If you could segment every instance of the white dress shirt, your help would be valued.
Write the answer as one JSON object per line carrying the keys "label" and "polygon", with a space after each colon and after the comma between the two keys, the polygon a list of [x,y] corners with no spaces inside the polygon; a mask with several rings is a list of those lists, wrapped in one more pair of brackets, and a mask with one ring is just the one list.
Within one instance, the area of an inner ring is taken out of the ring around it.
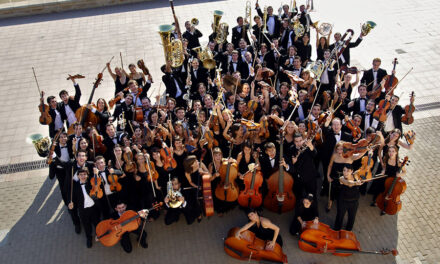
{"label": "white dress shirt", "polygon": [[89,208],[93,206],[94,206],[94,202],[92,198],[90,197],[85,188],[85,184],[81,184],[81,188],[83,193],[84,199],[84,208]]}

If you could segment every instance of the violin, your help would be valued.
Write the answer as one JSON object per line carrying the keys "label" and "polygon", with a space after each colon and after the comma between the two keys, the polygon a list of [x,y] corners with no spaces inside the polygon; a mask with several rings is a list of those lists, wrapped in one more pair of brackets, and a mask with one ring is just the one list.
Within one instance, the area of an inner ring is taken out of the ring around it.
{"label": "violin", "polygon": [[307,90],[307,94],[306,97],[308,101],[309,102],[313,102],[313,101],[315,97],[315,93],[317,89],[316,85],[313,83],[312,83]]}
{"label": "violin", "polygon": [[[284,171],[284,167],[280,165],[278,171],[275,172],[267,179],[268,193],[264,201],[264,207],[268,209],[273,212],[281,213],[293,210],[295,205],[296,199],[295,195],[293,194],[292,189],[294,182],[293,178],[290,173]],[[284,156],[283,151],[284,135],[284,131],[280,131],[280,153],[279,158],[281,162]]]}
{"label": "violin", "polygon": [[240,122],[242,125],[246,126],[247,130],[249,131],[253,131],[257,130],[260,126],[260,124],[258,123],[256,123],[251,120],[241,119]]}
{"label": "violin", "polygon": [[[387,94],[393,95],[393,91],[392,91],[398,83],[399,82],[398,80],[393,73],[392,75],[388,75],[384,77],[385,83],[384,87]],[[392,72],[394,72],[398,63],[397,58],[395,58],[393,62],[393,68]]]}
{"label": "violin", "polygon": [[373,114],[373,118],[381,122],[385,122],[387,118],[387,112],[391,105],[390,106],[390,101],[385,98],[386,99],[382,99],[379,103],[378,108]]}
{"label": "violin", "polygon": [[162,142],[162,147],[160,150],[160,155],[164,164],[164,168],[166,171],[170,171],[176,168],[177,167],[177,163],[175,159],[173,157],[171,151],[167,145],[166,144],[166,143],[161,140]]}
{"label": "violin", "polygon": [[367,151],[370,146],[370,142],[366,139],[360,139],[356,144],[349,142],[344,142],[343,145],[343,152],[342,156],[345,158],[347,158],[355,154],[361,153]]}
{"label": "violin", "polygon": [[100,176],[99,178],[97,174],[94,174],[93,178],[91,178],[90,182],[92,187],[89,193],[90,197],[95,200],[97,199],[101,199],[103,196],[103,191],[101,188],[102,180]]}
{"label": "violin", "polygon": [[372,159],[372,154],[368,154],[367,156],[362,157],[361,162],[361,167],[357,170],[354,173],[354,178],[358,180],[368,180],[372,179],[372,175],[371,168],[373,167],[374,163],[374,162]]}
{"label": "violin", "polygon": [[218,142],[214,137],[214,133],[210,130],[207,129],[204,134],[204,138],[207,140],[208,144],[208,149],[213,149],[211,148],[216,147],[220,144]]}
{"label": "violin", "polygon": [[254,118],[254,114],[258,106],[258,103],[254,100],[250,100],[247,104],[247,109],[243,114],[243,118],[244,118],[248,120],[253,120]]}
{"label": "violin", "polygon": [[118,177],[117,175],[113,173],[108,175],[107,179],[110,185],[110,190],[113,192],[117,192],[121,191],[122,187],[122,186],[118,181]]}
{"label": "violin", "polygon": [[266,116],[265,116],[263,117],[262,117],[259,124],[260,124],[260,128],[259,137],[263,137],[267,139],[268,138],[270,137],[269,127],[268,120]]}
{"label": "violin", "polygon": [[[401,120],[404,124],[409,125],[413,123],[414,122],[414,118],[412,114],[414,113],[415,109],[413,102],[413,100],[411,100],[411,102],[409,105],[405,106],[405,112],[404,116],[402,116]],[[413,99],[414,97],[414,92],[413,90],[409,98]]]}
{"label": "violin", "polygon": [[229,202],[233,202],[238,199],[239,191],[238,187],[235,181],[238,175],[238,166],[236,162],[229,162],[230,157],[231,158],[233,146],[233,143],[231,143],[230,146],[228,158],[223,160],[220,166],[219,171],[221,179],[219,184],[217,186],[215,192],[215,196],[220,200]]}
{"label": "violin", "polygon": [[[127,210],[121,215],[119,219],[115,220],[111,219],[101,221],[96,227],[96,235],[100,242],[105,246],[109,247],[113,246],[118,243],[121,239],[124,233],[133,231],[138,229],[141,223],[140,216],[137,212],[131,210]],[[151,210],[159,210],[163,203],[154,204],[153,208],[141,210],[148,214]]]}
{"label": "violin", "polygon": [[411,131],[408,131],[404,133],[404,137],[406,141],[409,145],[412,145],[414,142],[416,134],[413,130],[409,130]]}
{"label": "violin", "polygon": [[91,140],[93,147],[94,153],[103,154],[107,151],[107,147],[103,144],[103,140],[102,136],[99,135],[94,127],[93,126],[93,131],[92,135]]}
{"label": "violin", "polygon": [[277,242],[272,250],[266,250],[266,241],[258,238],[256,236],[252,231],[246,230],[240,233],[240,239],[236,237],[237,232],[241,229],[239,227],[235,227],[228,231],[228,235],[224,242],[224,249],[227,254],[237,259],[247,261],[251,259],[258,260],[256,261],[265,260],[270,261],[276,263],[288,263],[287,256],[283,253],[282,248]]}
{"label": "violin", "polygon": [[[91,112],[87,106],[91,104],[94,94],[95,91],[102,81],[103,74],[102,72],[98,74],[98,75],[93,86],[87,105],[84,105],[77,109],[75,113],[76,118],[83,128],[84,129],[85,129],[90,126],[96,126],[99,122],[99,118],[92,112]],[[74,124],[73,124],[69,127],[68,131],[68,135],[70,135],[74,133]]]}
{"label": "violin", "polygon": [[298,243],[300,249],[307,252],[314,253],[330,253],[336,256],[349,256],[356,253],[369,254],[379,254],[384,255],[391,254],[395,257],[398,253],[396,249],[388,250],[385,249],[380,251],[368,251],[362,250],[359,242],[353,232],[344,230],[338,231],[333,230],[327,225],[320,222],[316,224],[312,221],[307,221],[306,225],[301,234]]}
{"label": "violin", "polygon": [[251,170],[244,174],[244,179],[245,189],[241,191],[238,198],[238,202],[242,207],[247,208],[257,208],[261,206],[262,202],[262,194],[258,191],[262,185],[263,181],[263,176],[261,170],[257,169],[258,165],[253,164],[253,166]]}
{"label": "violin", "polygon": [[345,118],[346,124],[345,122],[346,127],[350,130],[354,139],[357,139],[361,137],[362,135],[362,131],[359,127],[359,126],[354,125],[352,120],[347,116],[345,116]]}
{"label": "violin", "polygon": [[122,98],[122,96],[118,95],[112,99],[108,102],[109,108],[110,109],[112,109],[116,103],[120,101]]}
{"label": "violin", "polygon": [[155,166],[154,162],[151,161],[148,155],[145,155],[147,153],[145,149],[143,151],[145,158],[146,162],[146,167],[148,171],[147,181],[148,180],[149,182],[154,181],[155,181],[159,178],[159,174],[156,169]]}
{"label": "violin", "polygon": [[133,161],[133,154],[131,150],[127,151],[126,150],[123,154],[123,157],[122,157],[125,163],[124,167],[124,171],[130,173],[134,173],[136,169],[136,165]]}
{"label": "violin", "polygon": [[148,68],[146,67],[144,62],[143,59],[139,59],[137,63],[138,67],[142,70],[145,76],[149,76],[151,80],[151,83],[154,83],[152,79],[152,77],[150,73]]}
{"label": "violin", "polygon": [[52,145],[51,145],[49,153],[47,159],[47,164],[51,164],[53,160],[53,154],[55,150],[56,144],[57,141],[60,135],[63,130],[64,129],[60,129],[56,134],[53,139],[52,141]]}
{"label": "violin", "polygon": [[39,120],[40,124],[45,125],[49,125],[51,122],[52,124],[52,118],[50,114],[49,113],[50,108],[49,107],[47,104],[44,104],[44,93],[42,90],[41,95],[41,103],[39,106],[39,110],[41,114],[41,115],[39,118]]}
{"label": "violin", "polygon": [[341,65],[340,71],[344,74],[350,73],[351,74],[357,74],[359,71],[357,67],[348,67],[347,65],[343,65],[342,67]]}
{"label": "violin", "polygon": [[[321,133],[319,131],[319,121],[321,118],[321,115],[318,119],[318,124],[310,120],[307,120],[307,134],[309,135],[313,134],[314,135],[313,139],[315,142],[315,143],[319,145],[323,143],[323,141]],[[326,120],[326,116],[321,119]]]}
{"label": "violin", "polygon": [[[384,212],[389,215],[394,215],[401,210],[402,204],[400,197],[401,194],[404,193],[407,187],[406,182],[400,177],[397,176],[393,177],[388,177],[385,182],[385,191],[378,196],[376,200],[377,206]],[[408,157],[406,156],[403,161],[399,168],[399,174],[402,169],[408,162]]]}
{"label": "violin", "polygon": [[300,84],[304,83],[304,79],[301,78],[295,74],[291,71],[285,70],[283,70],[283,74],[284,72],[290,80],[292,84],[296,84],[296,83]]}

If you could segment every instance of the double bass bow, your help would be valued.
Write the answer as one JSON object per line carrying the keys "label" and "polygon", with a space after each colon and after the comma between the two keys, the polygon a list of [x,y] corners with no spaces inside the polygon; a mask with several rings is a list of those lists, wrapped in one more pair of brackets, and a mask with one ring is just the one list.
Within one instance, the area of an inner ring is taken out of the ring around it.
{"label": "double bass bow", "polygon": [[[273,212],[276,212],[280,214],[294,209],[296,198],[292,191],[292,189],[294,182],[293,178],[289,173],[284,171],[284,167],[280,165],[278,171],[274,172],[267,180],[267,185],[269,190],[267,195],[264,201],[264,207],[268,209]],[[280,161],[283,159],[284,139],[284,131],[281,130],[280,135],[280,153],[279,157]]]}
{"label": "double bass bow", "polygon": [[250,164],[250,170],[244,175],[244,179],[245,189],[241,191],[238,198],[238,202],[242,207],[249,208],[257,208],[261,206],[262,202],[262,195],[259,190],[263,182],[263,176],[261,170],[258,169],[258,164]]}

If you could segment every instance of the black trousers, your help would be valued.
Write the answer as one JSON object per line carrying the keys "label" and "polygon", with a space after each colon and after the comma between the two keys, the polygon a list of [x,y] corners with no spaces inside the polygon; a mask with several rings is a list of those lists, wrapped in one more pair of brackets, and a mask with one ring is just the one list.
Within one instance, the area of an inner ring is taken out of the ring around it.
{"label": "black trousers", "polygon": [[79,208],[78,210],[80,219],[84,229],[85,233],[87,239],[92,239],[92,225],[96,227],[99,222],[99,211],[96,204],[94,206],[87,208]]}
{"label": "black trousers", "polygon": [[339,199],[337,205],[337,215],[336,217],[334,230],[339,231],[337,230],[341,230],[343,222],[344,217],[346,212],[348,213],[348,219],[347,224],[345,230],[350,231],[352,230],[354,224],[357,211],[359,202],[357,201],[359,200],[352,200],[348,201]]}
{"label": "black trousers", "polygon": [[104,219],[108,219],[110,218],[110,214],[113,212],[115,207],[118,200],[118,193],[113,193],[111,194],[106,196],[105,193],[102,198],[97,201],[97,202],[99,208],[100,214],[103,218]]}
{"label": "black trousers", "polygon": [[138,229],[131,232],[124,233],[121,239],[120,243],[122,247],[125,252],[130,253],[132,250],[132,244],[130,238],[130,234],[133,233],[138,235],[137,241],[138,240],[140,240],[141,243],[145,243],[146,242],[147,234],[145,228],[142,232],[142,229],[144,225],[143,220],[142,222]]}
{"label": "black trousers", "polygon": [[173,222],[177,222],[179,219],[180,214],[183,213],[186,219],[188,225],[192,224],[195,220],[200,214],[200,208],[197,206],[187,203],[186,207],[182,208],[168,208],[167,212],[165,216],[165,224],[168,225],[172,224]]}

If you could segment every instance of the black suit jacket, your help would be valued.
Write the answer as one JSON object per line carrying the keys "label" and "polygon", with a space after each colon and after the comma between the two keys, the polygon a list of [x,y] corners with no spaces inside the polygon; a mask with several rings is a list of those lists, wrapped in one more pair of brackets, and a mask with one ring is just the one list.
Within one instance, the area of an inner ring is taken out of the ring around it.
{"label": "black suit jacket", "polygon": [[[361,102],[361,98],[359,97],[352,100],[354,101],[354,105],[350,108],[348,108],[349,110],[352,114],[353,115],[357,114],[361,114],[365,112],[366,111],[362,111],[361,113],[360,106]],[[368,102],[368,98],[365,98],[365,107],[367,106]]]}
{"label": "black suit jacket", "polygon": [[[64,189],[65,193],[69,198],[70,199],[72,182],[75,184],[77,182],[74,180],[72,181],[72,178],[80,168],[77,165],[76,159],[71,161],[65,164],[66,174],[64,185]],[[89,176],[93,175],[93,171],[94,163],[87,160],[83,167],[89,171]]]}
{"label": "black suit jacket", "polygon": [[[333,131],[330,127],[325,127],[321,130],[323,131],[324,141],[319,152],[321,157],[323,161],[327,162],[326,166],[330,160],[331,156],[334,152],[334,148],[337,142],[336,141],[335,135]],[[352,142],[352,136],[349,134],[342,131],[341,132],[341,140],[347,142]]]}
{"label": "black suit jacket", "polygon": [[279,167],[279,157],[278,152],[276,156],[275,154],[275,158],[274,167],[272,167],[270,160],[268,155],[264,154],[261,155],[260,158],[261,171],[262,171],[264,179],[268,179],[271,175],[273,173],[277,171]]}
{"label": "black suit jacket", "polygon": [[[371,69],[369,70],[364,72],[363,76],[361,79],[361,83],[364,83],[368,85],[367,87],[367,91],[369,92],[372,91],[374,83],[373,69]],[[383,69],[379,68],[377,72],[377,83],[378,85],[387,74],[387,71]]]}
{"label": "black suit jacket", "polygon": [[195,29],[194,34],[189,33],[191,32],[185,31],[182,35],[184,39],[185,37],[188,41],[188,49],[192,50],[193,48],[201,46],[200,45],[199,38],[203,36],[203,34],[197,29]]}
{"label": "black suit jacket", "polygon": [[[363,112],[361,115],[362,119],[361,123],[359,127],[360,127],[362,131],[365,131],[365,126],[366,112]],[[373,117],[373,113],[370,114],[369,122],[369,126],[371,126],[374,118]]]}
{"label": "black suit jacket", "polygon": [[[289,173],[296,178],[300,178],[304,182],[310,182],[315,181],[318,176],[318,173],[316,169],[314,159],[317,154],[316,147],[312,152],[308,147],[304,152],[299,155],[297,160],[295,164],[292,164],[291,157],[288,161],[289,165]],[[298,155],[298,151],[294,144],[291,148],[290,153],[294,156]]]}
{"label": "black suit jacket", "polygon": [[174,98],[176,98],[177,89],[175,80],[176,80],[178,85],[182,92],[182,95],[187,92],[186,91],[185,86],[183,81],[177,76],[173,74],[168,73],[164,73],[166,74],[162,76],[162,80],[164,83],[166,87],[166,93],[169,94],[169,97]]}
{"label": "black suit jacket", "polygon": [[[74,113],[80,106],[81,106],[79,102],[81,97],[81,92],[80,88],[78,84],[76,84],[75,86],[74,84],[75,91],[75,95],[73,98],[69,97],[68,104]],[[61,116],[63,120],[67,120],[67,116],[64,104],[63,102],[58,102],[57,108],[60,112]],[[68,124],[69,127],[72,124]]]}
{"label": "black suit jacket", "polygon": [[[269,39],[278,38],[280,34],[281,23],[280,20],[277,15],[272,15],[275,21],[275,25],[273,35],[270,36]],[[263,13],[260,8],[261,7],[257,7],[256,9],[258,14],[261,18],[263,23],[264,23],[263,18]],[[267,23],[269,20],[269,14],[267,17]],[[264,36],[263,37],[264,39]]]}
{"label": "black suit jacket", "polygon": [[[248,68],[248,67],[242,60],[238,59],[237,63],[236,68],[235,70],[240,72],[243,78],[243,73],[245,73],[249,71]],[[231,61],[228,65],[228,73],[232,75],[235,71],[234,72],[233,61]],[[249,73],[246,74],[249,75]]]}
{"label": "black suit jacket", "polygon": [[[248,29],[248,25],[244,25],[241,27],[237,25],[238,26],[233,27],[232,30],[232,37],[231,41],[235,48],[238,48],[240,39],[242,39],[243,37],[243,27],[245,31],[246,30]],[[244,40],[247,42],[247,45],[250,45],[250,41],[248,37],[248,34],[244,33]],[[238,28],[241,28],[241,32],[238,32]]]}
{"label": "black suit jacket", "polygon": [[190,70],[192,86],[191,84],[191,91],[190,89],[191,94],[197,93],[197,87],[199,83],[204,83],[207,88],[208,83],[207,78],[209,77],[208,72],[205,68],[199,66],[199,67],[197,70],[197,78],[194,73],[194,69],[192,69]]}
{"label": "black suit jacket", "polygon": [[[362,38],[358,38],[355,42],[350,42],[344,50],[342,54],[344,58],[345,62],[341,62],[343,61],[339,58],[339,64],[342,65],[350,65],[350,48],[352,48],[356,47],[362,42]],[[330,45],[329,49],[332,50],[334,49],[335,45],[335,43],[334,43]]]}

